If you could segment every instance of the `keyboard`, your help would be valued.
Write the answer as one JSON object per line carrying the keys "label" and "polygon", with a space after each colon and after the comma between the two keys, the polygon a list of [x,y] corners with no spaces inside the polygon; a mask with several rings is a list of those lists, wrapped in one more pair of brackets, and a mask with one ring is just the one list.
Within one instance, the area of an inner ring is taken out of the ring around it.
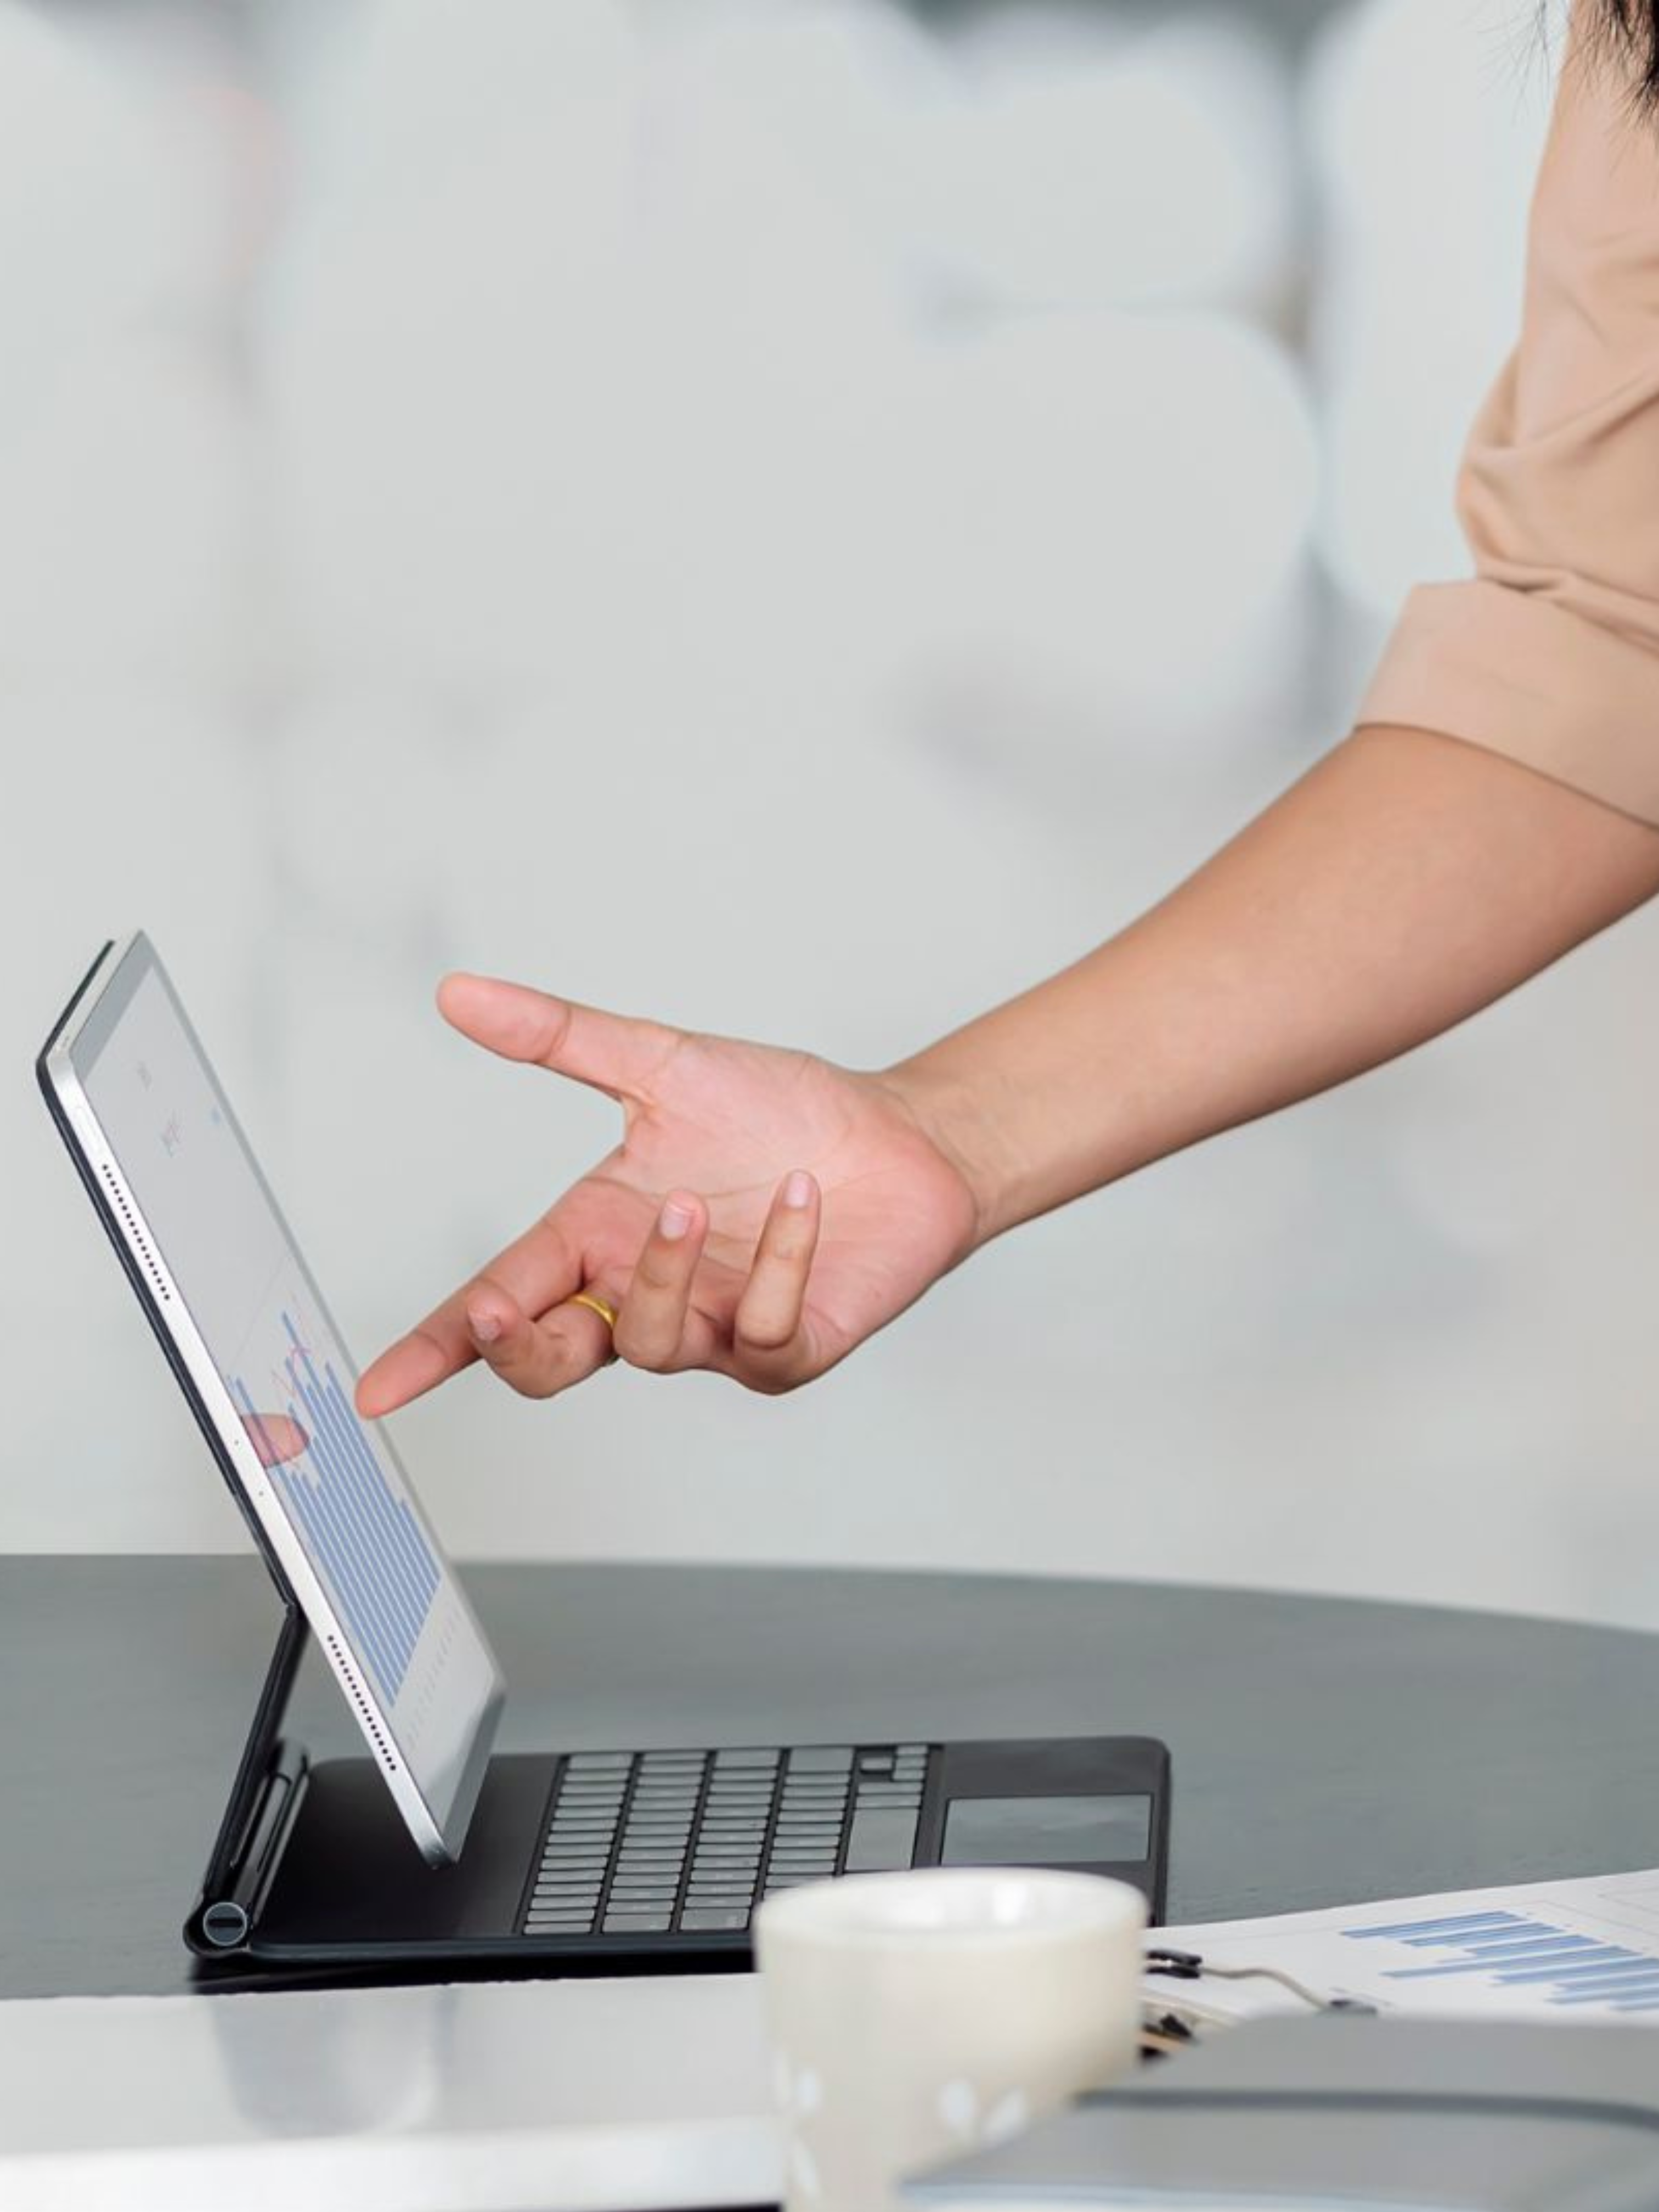
{"label": "keyboard", "polygon": [[898,1869],[912,1864],[931,1754],[927,1744],[574,1753],[561,1759],[543,1838],[520,1919],[522,1935],[732,1935],[745,1930],[758,1900],[803,1882],[847,1874]]}

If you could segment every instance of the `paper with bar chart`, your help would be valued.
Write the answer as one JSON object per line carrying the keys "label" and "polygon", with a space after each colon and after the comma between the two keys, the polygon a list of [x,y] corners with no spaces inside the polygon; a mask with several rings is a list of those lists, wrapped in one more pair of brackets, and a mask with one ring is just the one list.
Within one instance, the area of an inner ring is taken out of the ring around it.
{"label": "paper with bar chart", "polygon": [[[1454,2015],[1648,2020],[1659,2026],[1659,1870],[1431,1896],[1300,1914],[1159,1930],[1153,1940],[1231,1971],[1268,1966],[1322,1996],[1358,2001],[1382,2011]],[[1144,1989],[1147,2003],[1218,2023],[1308,2009],[1289,1989],[1264,1977],[1224,1980],[1207,1972],[1198,1982],[1182,1983],[1149,1974]]]}

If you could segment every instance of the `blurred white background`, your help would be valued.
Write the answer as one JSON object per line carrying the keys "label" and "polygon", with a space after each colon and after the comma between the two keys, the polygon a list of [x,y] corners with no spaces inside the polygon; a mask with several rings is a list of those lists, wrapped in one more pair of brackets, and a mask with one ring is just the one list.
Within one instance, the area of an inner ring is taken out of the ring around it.
{"label": "blurred white background", "polygon": [[[9,1548],[236,1548],[243,1536],[33,1094],[30,1056],[102,936],[142,922],[171,964],[348,1334],[364,1358],[501,1243],[611,1139],[606,1102],[472,1054],[432,1013],[430,987],[453,964],[509,973],[598,1003],[880,1063],[1107,935],[1339,736],[1407,585],[1465,568],[1449,503],[1462,429],[1513,333],[1526,201],[1550,91],[1530,0],[904,8],[893,0],[362,0],[34,6],[0,0],[0,968]],[[829,1381],[784,1402],[614,1370],[555,1407],[525,1406],[476,1374],[399,1418],[395,1430],[445,1534],[461,1553],[845,1561],[1154,1576],[1384,1593],[1659,1623],[1659,1389],[1650,1354],[1659,1211],[1648,915],[1457,1036],[1351,1091],[1170,1164],[995,1247]]]}

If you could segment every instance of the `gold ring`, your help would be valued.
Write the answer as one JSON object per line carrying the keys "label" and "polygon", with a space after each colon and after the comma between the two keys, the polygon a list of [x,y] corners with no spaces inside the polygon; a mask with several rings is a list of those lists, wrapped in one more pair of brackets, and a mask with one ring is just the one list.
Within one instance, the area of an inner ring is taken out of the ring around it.
{"label": "gold ring", "polygon": [[595,1292],[584,1290],[573,1295],[567,1302],[586,1307],[599,1316],[613,1334],[618,1319],[618,1310]]}

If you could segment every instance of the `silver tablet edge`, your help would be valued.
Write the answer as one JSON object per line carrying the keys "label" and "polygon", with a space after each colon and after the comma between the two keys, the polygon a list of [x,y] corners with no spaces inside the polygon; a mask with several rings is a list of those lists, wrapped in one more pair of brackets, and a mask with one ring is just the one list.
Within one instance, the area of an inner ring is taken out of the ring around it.
{"label": "silver tablet edge", "polygon": [[400,1754],[393,1763],[375,1741],[370,1723],[393,1744],[397,1734],[376,1692],[352,1657],[345,1627],[267,1480],[264,1468],[134,1196],[107,1145],[73,1063],[73,1046],[112,978],[144,939],[136,932],[112,945],[88,983],[72,1018],[52,1041],[43,1062],[76,1146],[100,1185],[119,1200],[110,1216],[144,1279],[165,1289],[166,1299],[145,1298],[177,1350],[231,1460],[240,1491],[253,1508],[322,1647],[320,1654],[346,1694],[347,1705],[422,1855],[434,1867],[453,1863],[474,1810],[503,1701],[499,1668],[493,1666],[496,1688],[483,1709],[445,1822],[441,1826]]}

